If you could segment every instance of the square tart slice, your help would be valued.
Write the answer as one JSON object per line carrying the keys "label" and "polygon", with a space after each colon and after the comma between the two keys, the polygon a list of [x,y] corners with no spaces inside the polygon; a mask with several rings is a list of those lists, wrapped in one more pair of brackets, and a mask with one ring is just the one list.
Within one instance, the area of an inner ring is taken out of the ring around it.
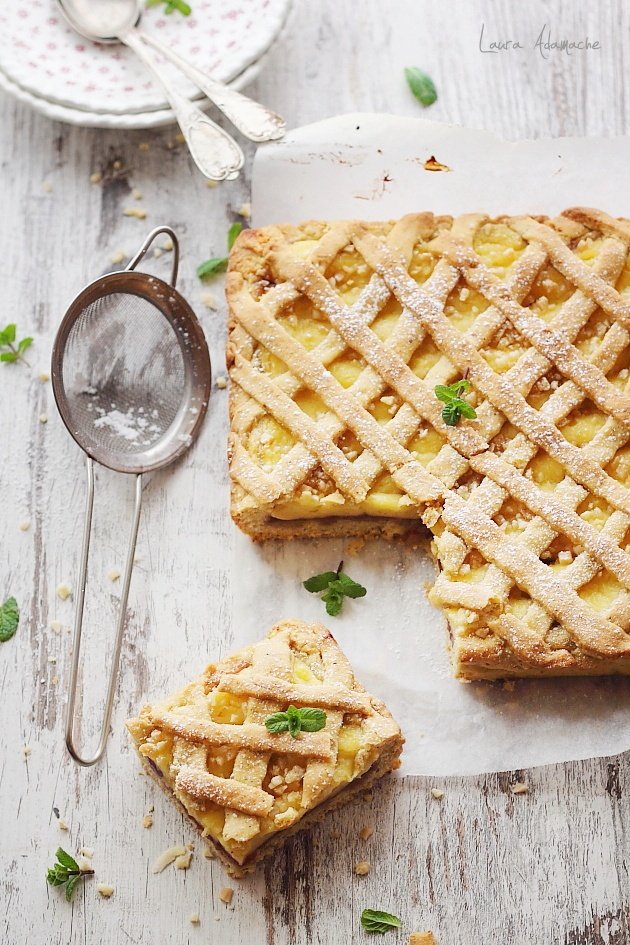
{"label": "square tart slice", "polygon": [[[232,516],[254,538],[363,535],[393,537],[412,529],[428,529],[440,572],[430,597],[446,614],[455,675],[469,679],[520,676],[629,674],[630,670],[630,267],[630,221],[587,208],[572,208],[555,217],[465,215],[453,219],[420,212],[389,223],[318,222],[245,231],[234,246],[226,285],[230,309],[231,438]],[[468,383],[464,396],[477,415],[449,416],[435,390],[464,380]]]}
{"label": "square tart slice", "polygon": [[[143,707],[139,716],[126,723],[146,770],[196,826],[231,875],[240,876],[254,868],[257,861],[273,852],[288,836],[310,825],[328,810],[341,805],[398,765],[403,743],[401,731],[384,704],[364,690],[354,677],[353,669],[326,627],[288,620],[275,626],[263,640],[207,667],[203,675],[161,703]],[[272,714],[286,711],[288,707],[320,709],[325,713],[325,726],[319,731],[269,732],[264,721]]]}

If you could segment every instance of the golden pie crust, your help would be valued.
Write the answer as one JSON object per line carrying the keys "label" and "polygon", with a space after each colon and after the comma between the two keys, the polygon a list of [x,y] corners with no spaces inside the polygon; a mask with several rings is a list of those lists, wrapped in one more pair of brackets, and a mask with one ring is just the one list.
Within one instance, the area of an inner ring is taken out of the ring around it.
{"label": "golden pie crust", "polygon": [[[398,765],[403,743],[401,731],[384,704],[366,692],[355,678],[351,666],[327,628],[291,620],[276,625],[264,639],[207,668],[201,677],[163,701],[143,708],[139,716],[126,723],[146,770],[193,822],[232,875],[239,876],[254,868],[259,859],[269,855],[289,835],[302,829],[332,808],[341,805]],[[319,732],[270,733],[264,724],[267,717],[290,706],[320,708],[326,712],[326,726]]]}
{"label": "golden pie crust", "polygon": [[[411,215],[388,223],[317,222],[244,231],[231,254],[227,285],[230,314],[231,436],[232,515],[239,526],[256,539],[356,535],[391,538],[418,529],[432,532],[431,548],[441,570],[430,597],[447,615],[455,673],[466,678],[626,673],[630,672],[628,527],[630,523],[630,397],[628,380],[630,325],[630,221],[585,208],[571,208],[555,218]],[[446,426],[433,387],[463,378],[469,380],[477,418]]]}

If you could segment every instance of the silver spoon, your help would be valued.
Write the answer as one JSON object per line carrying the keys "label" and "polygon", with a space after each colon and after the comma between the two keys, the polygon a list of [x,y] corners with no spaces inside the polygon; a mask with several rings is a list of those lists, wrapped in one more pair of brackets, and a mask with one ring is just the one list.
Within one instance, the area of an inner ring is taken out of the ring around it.
{"label": "silver spoon", "polygon": [[62,12],[69,23],[79,34],[92,41],[103,43],[114,43],[121,42],[132,48],[160,83],[175,115],[194,161],[205,176],[213,180],[235,179],[244,162],[243,152],[234,139],[209,118],[199,107],[178,92],[162,74],[154,57],[143,40],[142,35],[135,27],[140,17],[141,9],[139,0],[57,0]]}

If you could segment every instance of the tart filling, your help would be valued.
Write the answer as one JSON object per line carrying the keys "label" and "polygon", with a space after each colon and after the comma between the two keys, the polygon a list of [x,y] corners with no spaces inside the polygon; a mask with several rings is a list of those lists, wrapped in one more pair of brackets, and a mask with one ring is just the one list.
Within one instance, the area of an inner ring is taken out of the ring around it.
{"label": "tart filling", "polygon": [[[142,759],[220,853],[229,870],[236,873],[254,864],[258,854],[273,846],[272,841],[336,799],[342,801],[369,780],[397,767],[402,744],[400,730],[383,704],[362,690],[337,644],[325,628],[293,621],[277,625],[264,640],[205,670],[204,675],[163,702],[146,708],[127,724]],[[326,718],[321,731],[269,732],[264,723],[269,717],[289,706],[319,708]]]}
{"label": "tart filling", "polygon": [[[433,533],[432,552],[441,571],[430,597],[448,617],[455,672],[470,679],[523,675],[627,673],[630,667],[630,566],[628,536],[630,521],[630,264],[630,222],[578,207],[555,218],[411,215],[390,223],[318,222],[243,232],[234,248],[228,278],[230,325],[232,515],[254,539],[358,535],[393,538],[419,528]],[[471,386],[466,398],[477,415],[447,424],[434,388],[465,378]]]}

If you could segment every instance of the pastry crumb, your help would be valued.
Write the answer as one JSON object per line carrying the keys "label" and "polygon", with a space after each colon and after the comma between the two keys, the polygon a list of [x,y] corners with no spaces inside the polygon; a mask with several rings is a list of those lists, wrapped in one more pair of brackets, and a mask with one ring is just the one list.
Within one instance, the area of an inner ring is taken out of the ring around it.
{"label": "pastry crumb", "polygon": [[25,744],[22,748],[22,751],[25,761],[31,753],[32,751],[31,747]]}
{"label": "pastry crumb", "polygon": [[92,863],[90,858],[82,854],[77,857],[77,864],[81,872],[92,872],[93,870]]}
{"label": "pastry crumb", "polygon": [[180,857],[184,856],[188,853],[183,846],[179,845],[180,846],[173,846],[162,852],[153,862],[151,866],[151,872],[155,874],[162,872],[164,869]]}
{"label": "pastry crumb", "polygon": [[513,794],[518,795],[525,794],[529,792],[529,786],[524,782],[515,782],[511,787]]}
{"label": "pastry crumb", "polygon": [[105,884],[98,884],[96,888],[101,897],[108,899],[113,895],[115,890],[113,886]]}
{"label": "pastry crumb", "polygon": [[45,425],[48,421],[48,415],[44,413],[43,413],[39,415],[39,422]]}
{"label": "pastry crumb", "polygon": [[425,932],[415,932],[410,934],[409,939],[409,945],[438,945],[432,932],[427,931]]}
{"label": "pastry crumb", "polygon": [[132,197],[136,200],[141,200],[143,195],[142,196],[142,192],[137,188],[132,189]]}
{"label": "pastry crumb", "polygon": [[152,814],[146,814],[143,818],[142,824],[144,828],[148,829],[152,827],[154,822]]}
{"label": "pastry crumb", "polygon": [[358,876],[364,876],[368,874],[370,870],[370,862],[363,860],[359,861],[355,864],[354,871]]}
{"label": "pastry crumb", "polygon": [[166,237],[161,245],[162,250],[166,252],[170,252],[174,249],[174,245],[172,240],[170,237]]}
{"label": "pastry crumb", "polygon": [[93,848],[86,847],[80,847],[79,853],[83,856],[89,859],[93,858],[94,852]]}
{"label": "pastry crumb", "polygon": [[42,190],[47,193],[51,193],[53,189],[52,183],[48,180],[44,180],[42,183]]}
{"label": "pastry crumb", "polygon": [[431,794],[433,798],[437,800],[441,800],[444,796],[444,792],[441,790],[436,788],[432,788],[431,790]]}
{"label": "pastry crumb", "polygon": [[50,625],[52,630],[55,634],[59,634],[61,632],[62,628],[62,624],[61,622],[57,620],[53,620]]}
{"label": "pastry crumb", "polygon": [[108,571],[107,576],[110,581],[114,582],[120,579],[121,573],[119,569],[113,568]]}
{"label": "pastry crumb", "polygon": [[225,389],[227,386],[227,377],[224,375],[219,375],[216,380],[216,387],[219,389]]}
{"label": "pastry crumb", "polygon": [[205,844],[203,850],[203,854],[205,858],[210,859],[215,859],[216,855],[213,849],[209,845]]}
{"label": "pastry crumb", "polygon": [[233,898],[234,892],[233,888],[229,887],[223,887],[219,892],[219,899],[227,905],[231,904]]}
{"label": "pastry crumb", "polygon": [[50,375],[48,371],[41,371],[38,376],[40,382],[45,383],[49,382],[50,380]]}
{"label": "pastry crumb", "polygon": [[236,211],[238,215],[248,220],[251,218],[251,202],[243,202],[240,206]]}
{"label": "pastry crumb", "polygon": [[201,300],[204,305],[209,309],[214,311],[218,308],[218,302],[216,297],[212,292],[206,291],[201,296]]}
{"label": "pastry crumb", "polygon": [[26,519],[21,521],[20,521],[18,525],[19,530],[24,532],[29,530],[31,525],[31,524],[30,520]]}
{"label": "pastry crumb", "polygon": [[112,254],[111,259],[111,264],[118,264],[124,261],[126,257],[126,253],[121,249],[119,249]]}
{"label": "pastry crumb", "polygon": [[512,680],[504,680],[502,688],[506,691],[514,691],[515,687],[515,682]]}
{"label": "pastry crumb", "polygon": [[54,675],[51,679],[51,683],[54,685],[57,685],[59,681],[59,679],[58,675]]}
{"label": "pastry crumb", "polygon": [[362,840],[366,841],[371,838],[374,832],[374,828],[372,826],[366,825],[359,832],[359,836]]}
{"label": "pastry crumb", "polygon": [[94,184],[98,184],[102,182],[102,174],[100,171],[96,171],[89,175],[89,179],[90,183]]}
{"label": "pastry crumb", "polygon": [[58,825],[60,830],[64,831],[68,831],[69,827],[67,823],[64,819],[60,817],[58,820]]}
{"label": "pastry crumb", "polygon": [[149,151],[151,146],[150,147],[150,143],[146,142],[140,142],[138,146],[138,150],[145,153]]}
{"label": "pastry crumb", "polygon": [[123,209],[123,215],[128,217],[132,217],[140,220],[144,220],[147,216],[147,212],[145,208],[141,207],[127,207]]}
{"label": "pastry crumb", "polygon": [[175,868],[181,870],[186,870],[190,867],[192,856],[192,852],[189,850],[185,850],[181,855],[177,856],[174,862]]}
{"label": "pastry crumb", "polygon": [[208,179],[206,183],[209,188],[213,189],[218,186],[218,181]]}
{"label": "pastry crumb", "polygon": [[190,921],[191,923],[196,925],[200,924],[200,918],[199,913],[192,913],[190,916]]}
{"label": "pastry crumb", "polygon": [[64,601],[71,597],[72,593],[71,589],[67,583],[62,582],[57,586],[56,591],[57,596],[60,600]]}

